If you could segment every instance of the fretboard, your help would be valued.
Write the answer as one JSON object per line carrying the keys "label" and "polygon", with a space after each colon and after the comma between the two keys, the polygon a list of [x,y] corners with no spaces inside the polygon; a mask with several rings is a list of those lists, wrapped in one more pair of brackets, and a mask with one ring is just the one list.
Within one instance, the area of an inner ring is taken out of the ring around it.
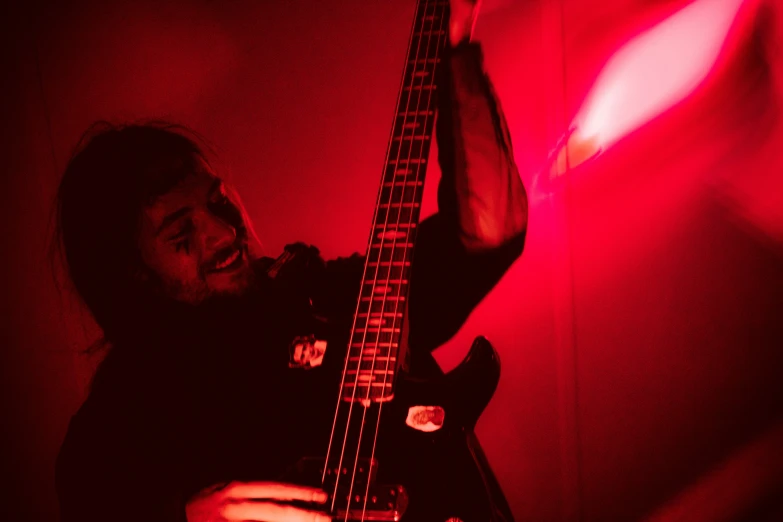
{"label": "fretboard", "polygon": [[373,402],[389,400],[393,395],[395,376],[402,338],[402,328],[407,299],[411,265],[423,193],[426,170],[432,138],[436,107],[436,73],[448,36],[448,0],[418,0],[390,139],[374,216],[360,295],[351,335],[341,396],[346,401]]}

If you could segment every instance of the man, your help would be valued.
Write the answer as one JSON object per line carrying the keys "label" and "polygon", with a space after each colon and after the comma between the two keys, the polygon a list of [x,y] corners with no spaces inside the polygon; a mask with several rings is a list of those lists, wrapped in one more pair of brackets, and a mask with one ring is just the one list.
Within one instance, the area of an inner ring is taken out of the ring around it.
{"label": "man", "polygon": [[[158,125],[133,125],[106,129],[91,138],[72,159],[62,179],[59,196],[59,231],[73,284],[101,327],[109,351],[96,374],[89,397],[73,419],[58,459],[57,481],[62,521],[148,520],[201,522],[231,520],[286,522],[331,520],[323,511],[324,491],[277,481],[293,437],[308,436],[287,432],[280,391],[291,387],[279,377],[288,362],[287,341],[301,324],[350,326],[363,264],[361,256],[324,263],[311,246],[290,245],[281,263],[251,254],[253,232],[237,197],[214,172],[198,145],[182,129]],[[507,128],[482,67],[480,49],[469,41],[478,8],[471,0],[452,0],[448,55],[440,82],[438,138],[443,176],[439,190],[439,213],[420,224],[412,273],[409,312],[410,367],[414,374],[428,376],[440,371],[429,352],[451,336],[522,251],[527,219],[527,200],[514,162]],[[301,406],[315,417],[325,413],[323,407]],[[302,501],[296,508],[288,500]]]}

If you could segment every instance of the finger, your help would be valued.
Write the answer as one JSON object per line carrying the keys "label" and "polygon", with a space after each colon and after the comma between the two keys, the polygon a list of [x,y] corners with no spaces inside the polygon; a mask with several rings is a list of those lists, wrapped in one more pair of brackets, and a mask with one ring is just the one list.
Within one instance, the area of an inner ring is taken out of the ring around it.
{"label": "finger", "polygon": [[294,507],[264,502],[239,502],[225,505],[221,510],[221,516],[230,522],[239,521],[288,522],[332,522],[332,518],[326,514]]}
{"label": "finger", "polygon": [[327,493],[320,489],[290,484],[270,482],[236,482],[230,484],[225,491],[227,497],[240,500],[253,498],[260,499],[287,500],[296,500],[308,502],[323,503],[328,499]]}

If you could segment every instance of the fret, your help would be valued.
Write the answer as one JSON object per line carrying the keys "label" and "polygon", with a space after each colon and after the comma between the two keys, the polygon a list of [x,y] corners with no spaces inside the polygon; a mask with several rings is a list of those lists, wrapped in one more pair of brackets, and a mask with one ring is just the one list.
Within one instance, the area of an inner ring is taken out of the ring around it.
{"label": "fret", "polygon": [[398,301],[405,301],[407,296],[399,296],[377,295],[371,296],[364,296],[360,298],[362,302],[373,301],[391,302]]}
{"label": "fret", "polygon": [[418,173],[418,169],[404,168],[400,168],[396,169],[392,169],[391,172],[393,178],[408,177],[412,175],[416,175]]}
{"label": "fret", "polygon": [[394,266],[390,266],[386,261],[379,267],[377,262],[372,264],[376,266],[368,266],[365,275],[366,278],[370,279],[376,277],[380,280],[389,278],[390,279],[398,279],[407,278],[410,273],[410,266],[399,263]]}
{"label": "fret", "polygon": [[398,187],[419,186],[423,186],[423,182],[419,181],[403,181],[401,182],[384,182],[383,185],[385,187]]}
{"label": "fret", "polygon": [[406,84],[399,93],[398,112],[403,112],[426,111],[435,109],[435,104],[437,88],[426,88],[422,89],[422,87],[431,87],[429,80],[425,85],[421,83],[417,84],[409,80],[404,83]]}
{"label": "fret", "polygon": [[378,344],[382,345],[399,341],[399,334],[400,328],[387,330],[397,330],[395,331],[370,331],[359,333],[354,332],[354,335],[352,339],[353,345],[361,345],[363,341],[365,347],[370,348],[374,347]]}
{"label": "fret", "polygon": [[390,244],[386,243],[377,243],[375,244],[371,244],[371,248],[382,248],[387,249],[392,248],[390,249],[398,248],[396,249],[403,248],[408,248],[412,249],[414,245],[413,243],[394,243]]}
{"label": "fret", "polygon": [[[385,284],[407,284],[410,282],[406,279],[398,279],[394,280],[377,280]],[[376,281],[370,280],[366,280],[362,283],[365,284],[376,284]]]}
{"label": "fret", "polygon": [[418,220],[419,214],[419,207],[405,206],[403,207],[385,207],[377,209],[375,224],[380,225],[386,223],[411,223]]}
{"label": "fret", "polygon": [[402,159],[403,158],[422,158],[429,154],[430,141],[424,140],[402,140],[400,141],[392,141],[389,148],[389,156],[392,158]]}
{"label": "fret", "polygon": [[387,300],[377,299],[373,300],[365,299],[361,299],[358,305],[358,313],[401,313],[405,306],[405,300]]}
{"label": "fret", "polygon": [[444,34],[434,35],[425,32],[433,28],[430,20],[423,24],[422,29],[426,34],[414,34],[411,38],[411,52],[415,58],[413,59],[432,58],[437,57],[439,51],[445,42]]}
{"label": "fret", "polygon": [[379,224],[374,227],[377,231],[392,231],[396,229],[400,229],[409,230],[417,228],[417,223],[400,223],[398,224],[392,223],[390,224]]}
{"label": "fret", "polygon": [[391,296],[404,295],[407,293],[407,285],[380,285],[380,290],[378,286],[371,288],[370,290],[369,286],[371,282],[364,285],[362,295],[369,296],[386,297],[388,301]]}
{"label": "fret", "polygon": [[[372,352],[370,348],[368,348],[361,350],[357,347],[358,348],[351,348],[351,352],[347,357],[362,357],[367,358],[367,355],[362,355],[363,350],[365,354],[369,351]],[[377,357],[396,357],[397,352],[395,350],[394,354],[390,354],[388,348],[383,349],[376,349],[375,352],[382,352],[374,354]],[[371,352],[370,357],[374,357]]]}
{"label": "fret", "polygon": [[402,182],[400,183],[384,183],[381,190],[380,201],[399,202],[399,203],[412,204],[416,200],[421,198],[423,186],[423,182]]}
{"label": "fret", "polygon": [[381,208],[388,208],[411,207],[419,207],[421,203],[417,203],[416,202],[412,203],[395,203],[379,204],[378,207]]}
{"label": "fret", "polygon": [[441,58],[418,58],[416,59],[409,59],[406,63],[417,65],[417,64],[424,65],[436,65],[441,62]]}
{"label": "fret", "polygon": [[398,113],[395,118],[393,133],[395,137],[408,135],[431,136],[434,119],[434,111],[429,110],[413,111],[407,111],[403,110]]}
{"label": "fret", "polygon": [[372,346],[369,346],[365,343],[358,342],[350,344],[349,356],[365,356],[367,354],[385,357],[391,356],[389,352],[391,348],[398,348],[399,344],[395,342],[377,343]]}
{"label": "fret", "polygon": [[[400,333],[395,333],[383,332],[379,333],[375,332],[371,332],[366,334],[356,334],[352,339],[351,349],[352,351],[351,356],[356,356],[369,357],[380,356],[387,357],[395,353],[389,353],[390,348],[396,348],[400,338]],[[395,346],[390,347],[391,343]]]}
{"label": "fret", "polygon": [[[391,375],[395,373],[395,370],[379,369],[375,369],[369,370],[359,369],[360,375],[364,373],[370,374]],[[357,370],[348,370],[347,373],[356,375]]]}
{"label": "fret", "polygon": [[445,34],[445,30],[431,30],[427,31],[417,31],[413,33],[413,34],[417,36],[428,35],[432,35],[439,36]]}
{"label": "fret", "polygon": [[434,84],[435,69],[433,65],[423,65],[409,64],[405,69],[402,83],[404,87],[419,86],[430,86]]}
{"label": "fret", "polygon": [[390,160],[389,163],[393,165],[404,164],[425,164],[428,160],[424,158],[414,158],[408,159],[402,158],[400,159]]}
{"label": "fret", "polygon": [[396,368],[396,362],[397,358],[395,357],[371,358],[349,357],[349,363],[347,367],[349,373],[355,374],[357,370],[364,372],[365,371],[374,370],[379,368],[383,369],[392,368]]}
{"label": "fret", "polygon": [[393,398],[392,386],[392,382],[372,382],[368,383],[345,383],[342,395],[343,401],[364,403],[366,401],[386,402]]}
{"label": "fret", "polygon": [[374,261],[379,260],[383,262],[393,261],[397,262],[404,261],[409,254],[412,253],[412,248],[398,248],[386,247],[382,248],[376,247],[372,247],[368,255],[368,258]]}
{"label": "fret", "polygon": [[358,384],[389,383],[393,381],[394,375],[394,370],[347,370],[346,377]]}
{"label": "fret", "polygon": [[403,116],[407,117],[416,116],[434,116],[435,111],[431,110],[418,110],[414,111],[406,111],[398,112],[397,116]]}
{"label": "fret", "polygon": [[402,313],[374,313],[370,314],[366,313],[357,313],[355,321],[354,328],[363,328],[369,325],[372,326],[385,326],[390,324],[395,325],[399,319],[401,324]]}
{"label": "fret", "polygon": [[403,89],[404,90],[408,91],[413,90],[436,90],[437,86],[433,84],[434,85],[422,85],[404,86]]}
{"label": "fret", "polygon": [[363,383],[345,383],[342,395],[342,400],[348,402],[356,402],[363,403],[367,401],[385,402],[393,399],[392,382],[375,382]]}
{"label": "fret", "polygon": [[393,294],[395,289],[393,285],[383,280],[367,280],[362,282],[364,286],[372,285],[372,289],[371,287],[368,294],[368,290],[364,290],[366,296],[367,295],[383,296],[386,295]]}
{"label": "fret", "polygon": [[393,165],[387,165],[382,182],[420,181],[424,177],[425,167],[421,165],[407,165],[403,166]]}
{"label": "fret", "polygon": [[394,355],[394,353],[388,353],[389,348],[386,348],[385,353],[381,354],[377,353],[376,345],[387,345],[392,341],[399,342],[399,335],[392,337],[388,334],[384,334],[382,338],[374,339],[366,339],[360,351],[358,347],[362,346],[361,339],[357,339],[355,344],[360,346],[353,347],[354,351],[361,352],[352,354],[352,356],[357,357],[370,358],[382,356],[387,358]]}
{"label": "fret", "polygon": [[[405,288],[408,283],[406,279],[405,283],[390,283],[386,281],[363,281],[363,287],[364,295],[369,295],[368,292],[370,292],[374,295],[382,296],[384,295],[388,296],[392,294],[396,294],[401,293],[400,290]],[[366,289],[371,285],[373,285],[371,290]]]}
{"label": "fret", "polygon": [[401,136],[395,136],[392,141],[411,140],[430,140],[430,136],[424,135],[405,135]]}
{"label": "fret", "polygon": [[[398,348],[399,346],[398,342],[394,341],[375,342],[371,347],[366,342],[356,341],[352,341],[350,345],[350,352],[356,352],[360,347],[365,355],[367,354],[381,356],[389,356],[389,350],[392,348]],[[352,357],[355,353],[350,353]]]}
{"label": "fret", "polygon": [[[439,14],[431,14],[423,17],[419,26],[421,31],[426,33],[438,29],[442,29],[445,25],[441,15]],[[432,38],[432,40],[437,40],[440,38]],[[428,57],[433,55],[428,53]]]}
{"label": "fret", "polygon": [[366,327],[360,329],[358,328],[353,331],[358,332],[362,332],[366,333],[367,332],[394,333],[398,333],[402,330],[400,328],[396,328],[374,327]]}
{"label": "fret", "polygon": [[409,229],[414,227],[401,226],[397,227],[392,224],[385,227],[383,225],[374,227],[374,239],[395,243],[401,241],[405,241],[412,242],[415,238],[415,230]]}
{"label": "fret", "polygon": [[402,242],[413,242],[415,239],[415,231],[410,231],[408,232],[400,230],[385,230],[381,227],[382,231],[375,234],[374,239],[384,241],[393,244],[398,244]]}

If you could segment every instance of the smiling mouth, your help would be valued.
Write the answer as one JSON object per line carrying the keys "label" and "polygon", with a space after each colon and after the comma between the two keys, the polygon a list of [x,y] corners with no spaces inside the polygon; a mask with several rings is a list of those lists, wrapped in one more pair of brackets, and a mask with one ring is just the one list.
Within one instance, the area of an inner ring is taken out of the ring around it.
{"label": "smiling mouth", "polygon": [[212,265],[206,272],[210,273],[227,272],[235,269],[242,265],[244,258],[242,249],[234,248],[227,256],[223,255],[219,256],[219,260]]}

